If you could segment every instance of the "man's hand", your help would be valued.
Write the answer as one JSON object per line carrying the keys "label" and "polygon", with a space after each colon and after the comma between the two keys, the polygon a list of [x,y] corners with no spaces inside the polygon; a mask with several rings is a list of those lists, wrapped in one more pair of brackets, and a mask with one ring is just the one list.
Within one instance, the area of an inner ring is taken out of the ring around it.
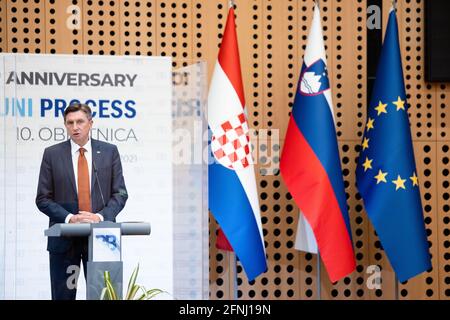
{"label": "man's hand", "polygon": [[84,211],[81,211],[77,214],[73,215],[69,221],[71,223],[97,223],[101,221],[100,217],[97,215],[93,213]]}

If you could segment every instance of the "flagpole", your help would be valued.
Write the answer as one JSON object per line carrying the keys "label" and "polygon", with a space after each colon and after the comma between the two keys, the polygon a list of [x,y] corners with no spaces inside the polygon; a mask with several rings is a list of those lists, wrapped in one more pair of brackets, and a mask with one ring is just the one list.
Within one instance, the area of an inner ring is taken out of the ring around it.
{"label": "flagpole", "polygon": [[318,250],[317,257],[317,300],[321,300],[321,264],[320,257],[320,253]]}
{"label": "flagpole", "polygon": [[392,0],[392,6],[395,11],[397,11],[397,0]]}
{"label": "flagpole", "polygon": [[[237,287],[238,289],[237,274],[237,262],[236,255],[234,251],[233,252],[227,251],[228,256],[229,254],[231,268],[232,276],[233,277],[232,282],[231,288],[232,294],[232,299],[234,300],[238,300],[238,292]],[[229,9],[234,8],[235,3],[234,0],[229,0],[228,3],[228,7]]]}
{"label": "flagpole", "polygon": [[[317,280],[316,278],[317,284],[316,282],[317,290],[317,300],[321,300],[321,270],[320,251],[318,251],[317,254]],[[314,1],[317,6],[317,7],[320,11],[320,0],[316,0]]]}

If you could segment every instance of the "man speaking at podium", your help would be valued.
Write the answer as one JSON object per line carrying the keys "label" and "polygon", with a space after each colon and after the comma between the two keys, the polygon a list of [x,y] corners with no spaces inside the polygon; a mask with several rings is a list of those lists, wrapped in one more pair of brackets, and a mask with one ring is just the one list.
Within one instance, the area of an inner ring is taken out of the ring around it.
{"label": "man speaking at podium", "polygon": [[[72,104],[64,111],[64,121],[70,140],[52,146],[45,149],[41,165],[36,200],[36,204],[40,211],[47,215],[50,219],[49,226],[58,223],[96,223],[104,220],[113,222],[126,203],[128,196],[122,172],[122,167],[119,152],[115,145],[95,140],[89,137],[93,122],[91,110],[86,104]],[[52,300],[76,300],[76,282],[81,260],[86,275],[88,252],[87,238],[81,237],[49,237],[47,249],[50,257],[50,271]],[[74,268],[78,271],[73,281]]]}

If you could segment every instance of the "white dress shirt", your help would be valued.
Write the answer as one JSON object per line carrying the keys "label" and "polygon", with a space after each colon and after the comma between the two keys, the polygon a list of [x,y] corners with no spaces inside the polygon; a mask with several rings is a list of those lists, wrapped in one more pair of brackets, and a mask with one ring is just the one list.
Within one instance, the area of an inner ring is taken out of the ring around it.
{"label": "white dress shirt", "polygon": [[[80,153],[80,148],[84,148],[86,150],[84,154],[86,158],[88,166],[89,180],[89,190],[91,190],[92,165],[92,147],[90,138],[85,145],[81,147],[74,142],[74,141],[70,139],[71,147],[71,151],[72,161],[75,179],[76,189],[78,192],[78,161]],[[74,214],[70,214],[66,217],[65,222],[68,223],[73,215]],[[98,214],[102,222],[104,220],[102,215]]]}

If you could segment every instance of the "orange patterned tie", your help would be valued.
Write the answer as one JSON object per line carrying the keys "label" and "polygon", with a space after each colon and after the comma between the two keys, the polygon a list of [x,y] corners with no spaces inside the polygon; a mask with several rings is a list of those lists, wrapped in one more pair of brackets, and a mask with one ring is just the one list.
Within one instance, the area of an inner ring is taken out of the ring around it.
{"label": "orange patterned tie", "polygon": [[84,211],[91,212],[91,200],[89,184],[89,173],[87,160],[84,154],[87,150],[83,148],[79,148],[78,169],[78,202],[80,211]]}

